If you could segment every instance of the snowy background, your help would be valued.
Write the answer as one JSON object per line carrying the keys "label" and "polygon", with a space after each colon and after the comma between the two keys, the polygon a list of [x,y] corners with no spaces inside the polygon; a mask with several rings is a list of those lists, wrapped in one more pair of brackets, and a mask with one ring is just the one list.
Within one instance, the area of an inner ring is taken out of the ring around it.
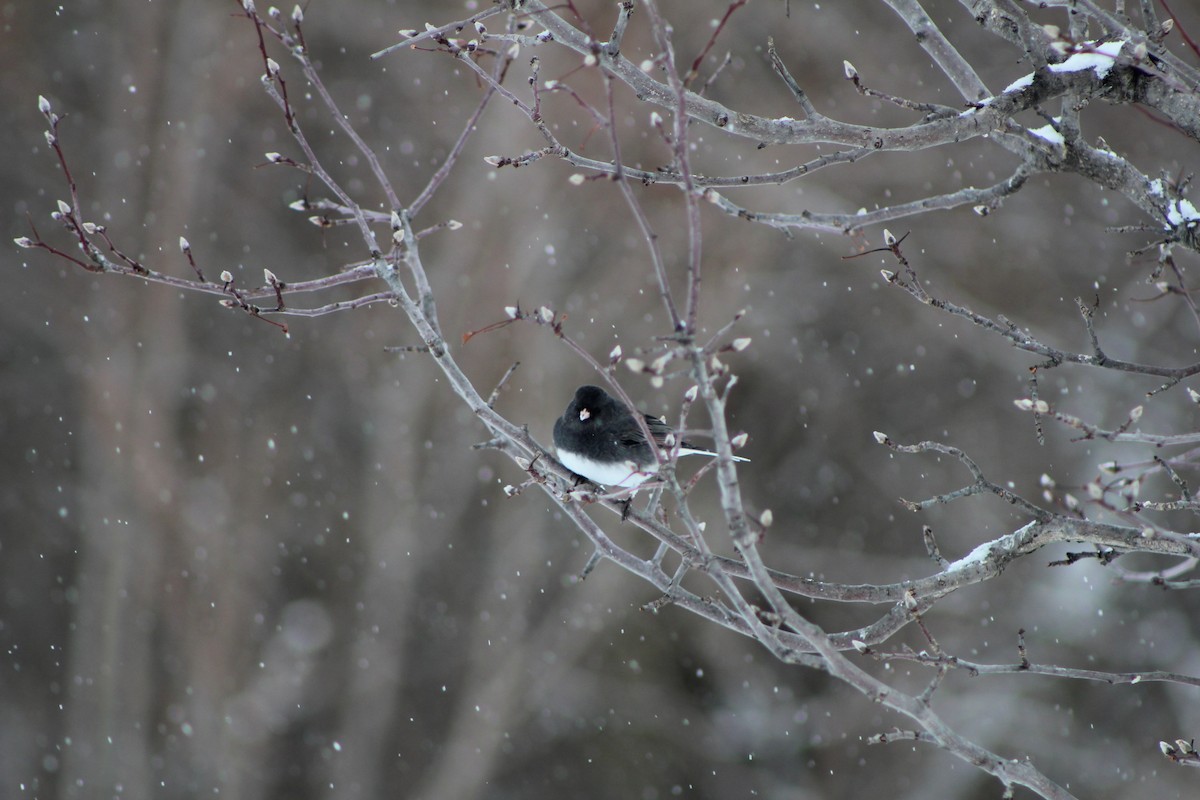
{"label": "snowy background", "polygon": [[[385,306],[290,323],[291,337],[205,297],[88,274],[40,253],[0,246],[8,310],[0,319],[0,788],[3,797],[470,798],[997,797],[1001,788],[979,770],[922,744],[865,745],[865,738],[904,723],[825,675],[779,664],[753,644],[677,610],[643,611],[655,591],[607,563],[578,584],[590,548],[537,491],[508,500],[500,488],[523,477],[510,461],[470,447],[487,436],[420,355],[385,353],[385,346],[418,344],[400,313]],[[1029,416],[1015,408],[1035,359],[914,301],[881,280],[884,257],[841,258],[882,244],[882,234],[785,236],[705,209],[704,327],[713,331],[744,306],[753,347],[730,361],[741,380],[731,399],[732,425],[750,434],[741,474],[748,500],[775,513],[764,551],[772,567],[849,583],[890,582],[934,572],[919,533],[929,523],[950,560],[1027,521],[995,498],[975,498],[914,516],[896,501],[946,492],[968,482],[961,465],[929,456],[893,457],[871,437],[879,429],[902,443],[934,438],[965,448],[993,478],[1037,499],[1042,473],[1076,488],[1095,477],[1099,462],[1151,454],[1081,441],[1052,425],[1039,448]],[[306,190],[298,172],[264,167],[263,152],[295,149],[262,88],[253,32],[232,2],[0,2],[0,185],[7,239],[53,228],[48,215],[65,191],[36,106],[42,93],[67,117],[59,130],[89,215],[154,268],[190,276],[176,242],[184,234],[206,273],[227,269],[255,284],[266,267],[287,282],[320,276],[365,255],[353,236],[319,230],[285,207]],[[464,222],[422,243],[446,332],[456,335],[502,319],[506,304],[566,311],[572,334],[601,358],[619,341],[627,351],[666,331],[642,239],[610,182],[568,183],[572,168],[548,158],[521,170],[489,168],[485,155],[519,155],[543,143],[523,118],[495,102],[425,219]],[[1172,365],[1197,361],[1197,326],[1181,302],[1153,298],[1149,261],[1125,257],[1149,235],[1105,233],[1105,227],[1148,222],[1124,201],[1073,177],[1037,178],[985,219],[964,208],[890,224],[932,293],[1016,322],[1064,349],[1088,350],[1074,298],[1101,298],[1096,329],[1113,356]],[[1008,757],[1026,756],[1082,798],[1194,797],[1195,776],[1160,757],[1157,741],[1200,734],[1197,690],[1152,682],[1129,688],[1029,676],[949,676],[933,705],[966,735]],[[943,600],[926,622],[949,651],[978,661],[1015,662],[1017,629],[1024,628],[1033,661],[1112,671],[1159,669],[1200,675],[1196,595],[1117,583],[1095,563],[1048,569],[1059,550],[1022,559],[1004,577]],[[764,56],[767,36],[821,111],[860,124],[901,125],[914,116],[859,96],[842,75],[849,58],[869,85],[905,97],[958,104],[955,92],[882,3],[753,3],[737,12],[714,52],[734,56],[710,95],[737,109],[776,116],[801,114]],[[442,54],[403,51],[373,63],[367,55],[398,40],[397,30],[466,16],[462,2],[310,2],[305,31],[330,87],[410,197],[442,160],[480,95],[475,79]],[[979,139],[960,147],[882,156],[734,197],[759,211],[853,211],[1000,179],[1012,161]],[[496,407],[548,445],[552,422],[591,370],[543,329],[514,325],[457,347],[457,356],[485,394],[515,360],[521,362]],[[1195,142],[1131,109],[1090,107],[1084,129],[1147,170],[1176,176],[1198,165]],[[1115,427],[1160,381],[1065,367],[1043,376],[1042,395],[1071,413]],[[1030,70],[1013,49],[980,30],[957,3],[926,7],[996,91]],[[705,128],[695,133],[697,169],[728,174],[785,168],[826,150],[753,147]],[[726,3],[663,2],[685,65],[703,46]],[[687,257],[678,191],[639,188],[673,269]],[[301,116],[350,188],[371,192],[366,166],[314,107]],[[627,160],[661,164],[669,155],[647,132],[649,111],[625,92]],[[1179,387],[1146,406],[1145,430],[1193,430],[1196,409]],[[800,609],[829,631],[866,624],[886,609],[811,604]],[[653,388],[631,374],[624,385],[648,411],[675,411],[687,383]],[[591,123],[556,97],[560,134],[579,145]],[[600,31],[611,25],[612,2],[576,2]],[[626,54],[646,53],[645,20],[635,17]],[[930,675],[902,664],[894,680],[916,691]],[[636,548],[637,535],[596,512],[614,536]],[[570,71],[547,58],[543,78]],[[570,78],[595,97],[596,78]],[[600,135],[586,152],[610,156]]]}

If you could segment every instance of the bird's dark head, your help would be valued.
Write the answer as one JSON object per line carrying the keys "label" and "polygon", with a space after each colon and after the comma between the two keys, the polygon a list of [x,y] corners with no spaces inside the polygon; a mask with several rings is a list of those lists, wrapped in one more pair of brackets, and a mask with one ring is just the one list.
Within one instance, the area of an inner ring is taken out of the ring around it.
{"label": "bird's dark head", "polygon": [[609,409],[613,406],[614,402],[610,395],[601,388],[593,385],[585,385],[578,388],[568,409],[567,416],[574,422],[584,425],[596,422],[605,418]]}

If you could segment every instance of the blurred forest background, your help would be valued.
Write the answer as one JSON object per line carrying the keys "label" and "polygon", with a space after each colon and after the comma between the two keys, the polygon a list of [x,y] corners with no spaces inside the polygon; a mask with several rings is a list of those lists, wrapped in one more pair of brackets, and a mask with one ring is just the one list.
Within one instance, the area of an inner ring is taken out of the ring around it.
{"label": "blurred forest background", "polygon": [[[778,664],[755,645],[676,609],[643,611],[655,591],[607,563],[578,583],[591,548],[536,490],[508,500],[501,488],[524,477],[509,460],[470,447],[487,435],[421,355],[385,353],[385,346],[419,343],[400,312],[384,306],[290,323],[291,336],[205,297],[88,274],[38,252],[0,246],[7,306],[0,331],[0,795],[17,798],[470,798],[997,797],[1001,787],[984,773],[924,744],[865,745],[865,738],[903,722],[822,673]],[[932,573],[919,531],[928,523],[951,560],[1026,521],[996,498],[975,498],[913,516],[896,501],[946,492],[968,481],[960,465],[929,456],[894,457],[871,437],[879,429],[902,443],[936,438],[966,449],[993,478],[1035,498],[1043,472],[1067,487],[1091,481],[1101,461],[1148,456],[1147,449],[1081,442],[1050,422],[1040,447],[1029,416],[1015,408],[1035,359],[915,302],[880,279],[886,257],[842,258],[882,244],[882,233],[787,236],[705,209],[704,327],[714,331],[745,306],[738,332],[755,343],[734,359],[733,426],[750,434],[740,474],[750,501],[775,513],[765,549],[772,567],[847,582],[890,582]],[[253,31],[233,3],[206,0],[0,1],[0,185],[6,241],[29,233],[27,213],[49,237],[54,201],[66,194],[36,106],[41,93],[66,117],[60,131],[89,215],[155,268],[191,277],[176,242],[184,234],[206,273],[228,269],[255,285],[266,267],[288,282],[326,274],[365,255],[354,237],[320,230],[285,208],[307,189],[297,171],[263,167],[263,152],[295,149],[264,91]],[[525,120],[497,100],[422,223],[457,218],[465,227],[425,239],[423,251],[448,335],[501,320],[504,305],[550,305],[598,358],[619,341],[627,352],[666,332],[643,240],[610,182],[569,183],[570,166],[546,158],[528,168],[494,170],[482,160],[544,145]],[[963,208],[891,224],[932,293],[1016,322],[1064,349],[1089,349],[1074,298],[1099,296],[1098,333],[1113,356],[1173,365],[1197,360],[1196,322],[1178,299],[1152,301],[1151,261],[1125,257],[1150,235],[1105,233],[1106,226],[1146,223],[1137,209],[1075,177],[1038,177],[987,218]],[[948,676],[933,705],[964,734],[1008,757],[1026,756],[1082,798],[1194,798],[1197,776],[1162,759],[1157,741],[1200,734],[1197,690],[1161,682],[1121,687],[1027,676]],[[943,600],[926,622],[949,651],[980,661],[1014,662],[1019,627],[1036,661],[1107,670],[1160,669],[1200,675],[1200,603],[1193,594],[1119,583],[1095,562],[1048,569],[1049,551],[1019,561],[1003,577]],[[752,2],[736,13],[713,53],[733,59],[709,93],[741,111],[800,116],[764,55],[768,35],[819,110],[863,124],[900,124],[914,117],[858,95],[842,74],[849,58],[869,85],[906,97],[961,104],[894,14],[876,2]],[[405,50],[374,62],[367,55],[399,40],[396,31],[466,16],[468,3],[311,0],[304,30],[329,86],[410,198],[442,161],[481,94],[475,79],[447,56]],[[854,211],[999,179],[1011,165],[987,141],[880,157],[732,197],[755,209]],[[513,326],[455,347],[484,394],[519,360],[496,408],[548,444],[553,421],[591,370],[543,328]],[[1129,108],[1088,108],[1084,128],[1145,169],[1179,175],[1199,165],[1195,143]],[[1042,395],[1067,411],[1113,428],[1162,381],[1064,367],[1043,376]],[[925,4],[994,91],[1030,70],[1018,53],[979,28],[957,2]],[[830,148],[754,149],[708,128],[696,130],[698,168],[725,174],[787,167]],[[663,0],[684,68],[706,42],[727,3]],[[638,188],[674,270],[687,258],[679,191]],[[370,185],[364,163],[313,107],[303,118],[351,189]],[[1198,411],[1180,386],[1146,404],[1145,430],[1193,430]],[[623,91],[630,162],[665,163],[668,151],[647,132],[649,110]],[[648,411],[674,412],[687,383],[656,389],[631,374],[624,385]],[[872,620],[875,608],[812,606],[801,609],[829,631]],[[561,135],[579,144],[590,124],[564,99],[553,99]],[[646,18],[635,15],[625,50],[635,62],[649,52]],[[613,2],[575,1],[598,31],[612,26]],[[930,673],[901,665],[894,680],[918,689]],[[599,509],[595,515],[623,543],[638,540]],[[1200,12],[1179,1],[1186,30],[1200,35]],[[587,154],[608,159],[607,143],[597,135]]]}

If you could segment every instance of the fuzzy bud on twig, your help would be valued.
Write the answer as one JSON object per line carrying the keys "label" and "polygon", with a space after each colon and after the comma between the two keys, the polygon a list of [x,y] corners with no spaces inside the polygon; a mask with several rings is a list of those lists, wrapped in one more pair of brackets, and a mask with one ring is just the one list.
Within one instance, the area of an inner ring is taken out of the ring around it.
{"label": "fuzzy bud on twig", "polygon": [[39,110],[42,114],[47,116],[51,113],[52,109],[50,102],[42,95],[38,95],[38,106]]}
{"label": "fuzzy bud on twig", "polygon": [[232,283],[233,279],[232,273],[228,270],[223,270],[220,274],[220,279],[224,284]]}
{"label": "fuzzy bud on twig", "polygon": [[295,25],[299,25],[303,22],[304,14],[302,7],[298,4],[294,6],[294,7],[291,13],[291,17],[292,21]]}
{"label": "fuzzy bud on twig", "polygon": [[847,60],[843,60],[843,66],[846,79],[852,80],[858,77],[858,72],[852,63]]}
{"label": "fuzzy bud on twig", "polygon": [[23,248],[30,248],[34,245],[32,241],[29,237],[21,236],[23,237],[18,237],[13,240],[16,245]]}
{"label": "fuzzy bud on twig", "polygon": [[179,238],[179,246],[182,253],[186,253],[190,251],[190,245],[188,241],[185,237],[181,236]]}
{"label": "fuzzy bud on twig", "polygon": [[731,444],[734,449],[740,449],[744,447],[748,440],[748,434],[744,432],[733,437],[730,441]]}
{"label": "fuzzy bud on twig", "polygon": [[884,229],[883,233],[884,237],[884,241],[886,246],[890,247],[894,246],[897,242],[896,237],[888,229]]}
{"label": "fuzzy bud on twig", "polygon": [[684,398],[686,402],[691,403],[695,401],[697,397],[698,393],[698,386],[694,385],[685,392]]}
{"label": "fuzzy bud on twig", "polygon": [[58,200],[57,205],[59,212],[63,215],[69,215],[71,212],[71,206],[63,200]]}

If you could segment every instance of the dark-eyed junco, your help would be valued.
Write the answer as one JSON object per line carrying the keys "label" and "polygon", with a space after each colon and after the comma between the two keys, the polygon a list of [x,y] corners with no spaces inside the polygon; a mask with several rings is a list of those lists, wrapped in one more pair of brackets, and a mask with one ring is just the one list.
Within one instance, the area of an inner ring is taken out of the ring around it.
{"label": "dark-eyed junco", "polygon": [[[564,413],[555,423],[553,436],[559,459],[563,465],[575,473],[604,486],[635,489],[656,474],[658,462],[640,424],[628,408],[598,386],[586,385],[579,387]],[[661,419],[643,413],[647,427],[657,447],[666,447],[665,439],[676,431]],[[695,448],[691,443],[683,441],[679,443],[678,455],[718,455],[713,452]],[[745,458],[733,456],[735,461],[749,461]]]}

